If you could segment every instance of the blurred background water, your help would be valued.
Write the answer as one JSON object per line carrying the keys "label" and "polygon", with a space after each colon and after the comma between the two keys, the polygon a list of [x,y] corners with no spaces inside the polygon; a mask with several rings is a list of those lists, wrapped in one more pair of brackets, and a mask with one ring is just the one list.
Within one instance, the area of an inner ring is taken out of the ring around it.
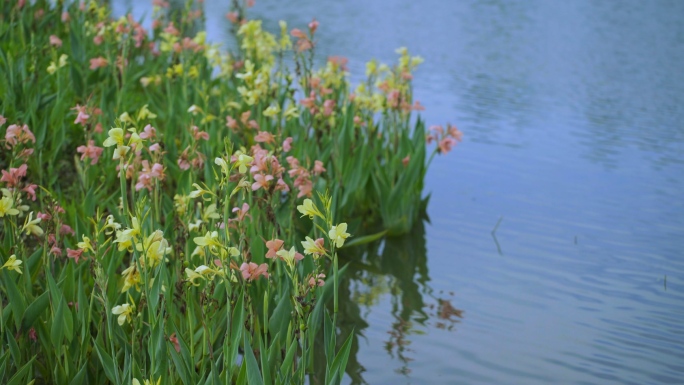
{"label": "blurred background water", "polygon": [[[348,278],[343,284],[344,308],[342,331],[358,333],[348,372],[347,383],[390,384],[684,384],[684,70],[684,1],[676,0],[548,1],[544,0],[384,1],[340,0],[258,0],[249,17],[263,19],[265,28],[276,33],[278,19],[302,29],[314,16],[319,22],[317,55],[320,63],[333,54],[349,58],[350,80],[357,84],[364,75],[366,61],[375,58],[390,64],[396,60],[394,49],[403,46],[426,60],[415,74],[415,95],[427,109],[422,115],[429,124],[454,123],[465,133],[464,141],[450,155],[437,157],[428,175],[426,191],[432,193],[428,212],[430,220],[405,238],[384,241],[352,261]],[[226,18],[229,1],[205,0],[209,39],[234,47]],[[112,0],[115,14],[151,15],[151,2]]]}

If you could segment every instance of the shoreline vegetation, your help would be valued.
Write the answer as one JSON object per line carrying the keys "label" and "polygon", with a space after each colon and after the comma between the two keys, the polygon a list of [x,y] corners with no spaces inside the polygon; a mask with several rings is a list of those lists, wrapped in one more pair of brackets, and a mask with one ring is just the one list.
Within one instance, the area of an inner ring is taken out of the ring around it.
{"label": "shoreline vegetation", "polygon": [[314,66],[318,21],[299,29],[280,22],[280,33],[269,33],[246,13],[255,2],[234,0],[227,16],[239,48],[230,53],[206,41],[202,1],[172,4],[155,0],[150,31],[129,15],[113,20],[106,2],[34,1],[12,0],[0,4],[0,191],[0,382],[10,384],[261,384],[342,383],[353,339],[338,340],[338,282],[345,269],[337,255],[346,248],[408,233],[424,214],[428,198],[423,196],[423,180],[434,155],[448,153],[461,139],[461,132],[452,125],[426,127],[416,113],[424,107],[412,98],[412,73],[423,60],[400,47],[398,62],[391,66],[371,61],[366,66],[367,80],[353,89],[347,79],[346,58],[330,57],[321,69]]}

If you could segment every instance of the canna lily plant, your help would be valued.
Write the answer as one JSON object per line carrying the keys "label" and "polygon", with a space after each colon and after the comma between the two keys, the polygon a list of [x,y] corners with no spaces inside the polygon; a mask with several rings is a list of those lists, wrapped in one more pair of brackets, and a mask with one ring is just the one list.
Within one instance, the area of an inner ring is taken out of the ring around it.
{"label": "canna lily plant", "polygon": [[[341,383],[352,347],[351,337],[338,342],[339,280],[346,267],[338,265],[341,249],[385,236],[407,233],[424,210],[423,180],[434,155],[448,153],[462,136],[454,126],[426,128],[415,113],[424,107],[412,98],[411,75],[422,60],[400,48],[396,65],[367,64],[367,81],[351,89],[345,58],[331,57],[320,69],[313,65],[319,25],[314,19],[305,29],[289,28],[283,21],[277,34],[264,30],[260,21],[248,19],[247,12],[253,1],[234,1],[229,17],[239,49],[229,53],[208,42],[202,29],[203,2],[188,1],[183,9],[172,9],[168,2],[155,0],[151,30],[130,15],[115,19],[102,1],[7,1],[0,4],[0,166],[0,263],[0,383],[67,383],[260,384]],[[324,355],[325,371],[314,367],[314,357]],[[284,59],[294,59],[293,69]]]}

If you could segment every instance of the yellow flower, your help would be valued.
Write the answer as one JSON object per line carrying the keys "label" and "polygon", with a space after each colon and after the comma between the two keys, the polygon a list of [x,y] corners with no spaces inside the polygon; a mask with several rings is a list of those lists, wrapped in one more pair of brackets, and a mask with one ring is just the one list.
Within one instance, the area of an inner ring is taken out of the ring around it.
{"label": "yellow flower", "polygon": [[50,64],[47,68],[47,72],[51,75],[55,73],[56,72],[58,68],[55,62],[54,61],[50,63]]}
{"label": "yellow flower", "polygon": [[133,121],[128,113],[129,112],[124,112],[119,116],[119,120],[122,122],[134,123],[133,122]]}
{"label": "yellow flower", "polygon": [[150,119],[154,119],[158,116],[150,111],[149,112],[148,105],[146,104],[139,110],[138,115],[138,120],[141,120],[149,118]]}
{"label": "yellow flower", "polygon": [[377,61],[374,59],[366,63],[366,75],[370,77],[371,76],[376,74],[377,72]]}
{"label": "yellow flower", "polygon": [[314,216],[318,216],[324,219],[324,217],[320,211],[316,207],[311,199],[305,199],[302,205],[298,205],[297,208],[298,211],[303,214],[302,217],[305,216],[309,216],[310,220],[314,218]]}
{"label": "yellow flower", "polygon": [[0,217],[4,217],[6,215],[18,215],[20,211],[14,208],[13,209],[14,203],[13,198],[9,197],[3,197],[0,201]]}
{"label": "yellow flower", "polygon": [[270,105],[265,111],[264,109],[263,115],[269,117],[275,117],[279,114],[281,109],[280,108],[278,105]]}
{"label": "yellow flower", "polygon": [[67,64],[68,55],[64,54],[62,54],[59,59],[58,65],[60,69],[61,68],[67,65],[68,63]]}
{"label": "yellow flower", "polygon": [[286,121],[287,120],[289,120],[293,118],[298,118],[299,116],[299,112],[298,108],[294,105],[291,105],[285,112]]}
{"label": "yellow flower", "polygon": [[223,248],[218,238],[218,232],[216,231],[211,232],[207,231],[206,235],[203,237],[194,237],[194,241],[198,246],[202,246],[209,247],[211,252],[215,254],[219,253],[217,248]]}
{"label": "yellow flower", "polygon": [[7,261],[1,268],[5,268],[9,270],[13,270],[20,274],[22,274],[22,272],[19,266],[22,264],[22,261],[16,259],[16,255],[12,254]]}
{"label": "yellow flower", "polygon": [[240,153],[236,153],[237,157],[236,167],[237,166],[240,173],[245,173],[247,170],[247,166],[252,163],[254,159],[251,157],[245,154]]}
{"label": "yellow flower", "polygon": [[108,133],[109,137],[103,142],[103,147],[110,147],[115,145],[119,146],[123,146],[124,142],[124,133],[122,128],[111,128]]}
{"label": "yellow flower", "polygon": [[118,320],[117,320],[119,325],[123,325],[126,321],[130,321],[132,312],[133,312],[134,308],[126,302],[125,304],[116,306],[112,309],[112,314],[118,315]]}
{"label": "yellow flower", "polygon": [[195,115],[198,113],[199,113],[203,112],[202,108],[193,104],[193,105],[190,106],[187,112],[192,114]]}
{"label": "yellow flower", "polygon": [[216,210],[216,204],[212,204],[208,206],[204,209],[201,217],[204,222],[208,222],[212,219],[219,219],[220,217]]}
{"label": "yellow flower", "polygon": [[311,238],[307,236],[301,243],[304,249],[304,253],[308,255],[309,254],[322,255],[326,252],[322,245],[323,238],[318,239],[319,242],[315,241]]}
{"label": "yellow flower", "polygon": [[187,276],[187,277],[186,281],[190,282],[193,286],[199,286],[200,283],[196,282],[197,279],[204,279],[204,277],[200,274],[186,267],[185,272]]}
{"label": "yellow flower", "polygon": [[114,152],[113,157],[112,159],[115,160],[125,157],[125,156],[128,152],[130,149],[130,147],[128,146],[118,146]]}
{"label": "yellow flower", "polygon": [[[136,237],[140,236],[141,230],[137,217],[132,217],[131,220],[133,228],[128,228],[123,231],[117,231],[117,237],[114,243],[120,243],[119,250],[122,250],[131,246],[132,246],[132,241]],[[122,247],[124,243],[127,247]]]}
{"label": "yellow flower", "polygon": [[32,218],[33,212],[31,212],[26,220],[24,225],[21,230],[21,232],[27,231],[26,232],[27,235],[32,234],[39,236],[43,234],[43,230],[37,225],[42,220],[39,218],[34,219],[36,220],[32,220]]}
{"label": "yellow flower", "polygon": [[139,290],[139,286],[141,282],[141,276],[135,265],[132,265],[126,269],[121,273],[124,278],[124,284],[121,291],[122,293],[128,291],[130,288],[135,286],[136,290]]}
{"label": "yellow flower", "polygon": [[286,262],[290,267],[294,267],[295,262],[297,254],[297,253],[294,246],[289,250],[284,250],[286,249],[279,250],[276,254]]}
{"label": "yellow flower", "polygon": [[337,248],[342,247],[345,241],[350,235],[350,234],[346,232],[347,228],[347,223],[341,223],[336,226],[332,226],[328,234],[330,238],[331,242],[335,242]]}
{"label": "yellow flower", "polygon": [[82,235],[83,242],[78,242],[77,246],[85,252],[94,252],[91,242],[90,238],[85,236],[86,235]]}
{"label": "yellow flower", "polygon": [[223,158],[218,157],[216,158],[215,159],[215,164],[221,167],[222,173],[227,176],[230,174],[230,168],[228,164]]}
{"label": "yellow flower", "polygon": [[113,215],[109,215],[106,219],[106,223],[103,229],[106,229],[105,234],[109,235],[114,231],[118,230],[122,227],[121,226],[120,224],[115,222],[114,219]]}

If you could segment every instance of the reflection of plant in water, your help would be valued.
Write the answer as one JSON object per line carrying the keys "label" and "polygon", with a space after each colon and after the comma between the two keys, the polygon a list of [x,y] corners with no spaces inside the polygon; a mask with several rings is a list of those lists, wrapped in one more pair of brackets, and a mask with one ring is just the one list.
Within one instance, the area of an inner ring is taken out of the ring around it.
{"label": "reflection of plant in water", "polygon": [[[438,303],[436,307],[436,315],[440,321],[435,324],[435,327],[439,329],[443,329],[451,331],[456,323],[460,322],[460,319],[463,318],[463,311],[459,309],[454,308],[451,304],[451,300],[441,299],[437,298]],[[429,308],[434,310],[434,305],[430,305]]]}
{"label": "reflection of plant in water", "polygon": [[413,352],[413,350],[408,347],[412,342],[406,336],[412,334],[412,322],[399,319],[392,324],[392,329],[388,333],[390,336],[389,340],[385,343],[385,349],[391,357],[399,359],[404,365],[400,368],[394,371],[400,374],[407,375],[412,371],[408,367],[408,363],[414,360],[406,355],[407,352]]}
{"label": "reflection of plant in water", "polygon": [[384,276],[373,275],[371,272],[367,274],[363,274],[358,280],[350,282],[351,296],[351,300],[355,303],[368,308],[377,305],[382,296],[390,291],[391,280]]}
{"label": "reflection of plant in water", "polygon": [[385,349],[392,359],[397,359],[402,364],[394,371],[402,375],[409,376],[411,372],[409,365],[415,355],[422,353],[415,347],[411,347],[412,336],[425,334],[428,329],[454,331],[456,325],[463,317],[463,311],[453,306],[453,292],[434,294],[428,283],[430,279],[428,275],[424,223],[420,221],[406,236],[399,238],[389,238],[360,247],[353,248],[344,263],[350,263],[340,287],[340,297],[347,299],[340,302],[340,332],[339,340],[344,340],[349,333],[354,333],[354,341],[346,372],[351,378],[353,384],[366,383],[362,376],[365,369],[358,361],[357,354],[359,345],[358,340],[369,326],[365,316],[384,299],[388,293],[391,297],[391,313],[394,319],[384,345]]}
{"label": "reflection of plant in water", "polygon": [[[389,337],[385,344],[385,349],[392,358],[396,358],[401,362],[402,366],[394,371],[407,376],[412,372],[408,365],[413,359],[406,353],[416,351],[408,347],[411,343],[409,336],[425,334],[425,331],[414,327],[415,325],[410,319],[406,320],[397,316],[397,307],[393,305],[393,313],[397,321],[393,323],[390,331],[388,331]],[[431,319],[438,319],[433,325],[438,329],[452,331],[456,323],[460,322],[463,317],[463,311],[452,306],[450,299],[436,298],[436,303],[425,304],[424,308],[427,314],[427,321],[417,320],[418,324],[422,326],[428,326],[432,325]]]}

